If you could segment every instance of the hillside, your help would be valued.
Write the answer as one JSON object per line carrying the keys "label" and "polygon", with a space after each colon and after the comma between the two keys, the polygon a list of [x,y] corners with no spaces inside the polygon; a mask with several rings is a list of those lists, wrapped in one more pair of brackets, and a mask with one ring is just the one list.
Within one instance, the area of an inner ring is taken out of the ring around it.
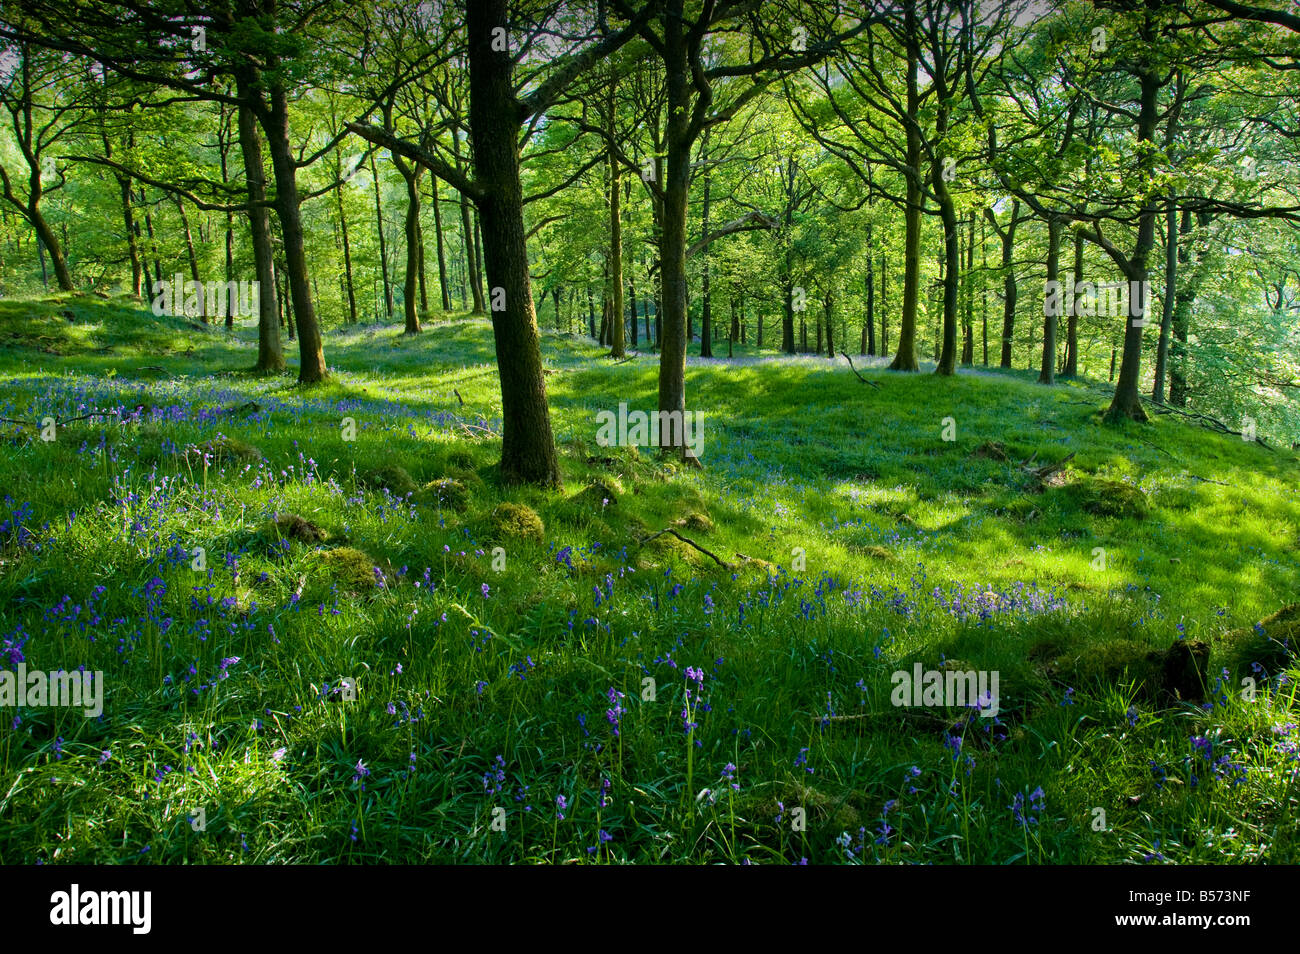
{"label": "hillside", "polygon": [[[1010,374],[968,370],[951,379],[888,372],[854,357],[869,385],[827,358],[692,361],[686,372],[688,409],[704,412],[702,470],[682,469],[644,449],[598,445],[597,413],[655,409],[658,359],[646,354],[615,365],[586,339],[544,334],[542,347],[565,492],[501,487],[495,477],[502,420],[490,327],[479,318],[435,324],[413,339],[376,325],[330,335],[331,382],[312,389],[249,374],[251,341],[88,296],[0,304],[1,441],[0,652],[32,669],[103,671],[103,715],[28,707],[0,726],[0,862],[471,860],[1058,862],[1296,863],[1296,628],[1300,562],[1296,457],[1165,416],[1116,429],[1099,423],[1108,392],[1077,380],[1047,388]],[[916,666],[999,674],[998,714],[893,706],[894,673]]]}

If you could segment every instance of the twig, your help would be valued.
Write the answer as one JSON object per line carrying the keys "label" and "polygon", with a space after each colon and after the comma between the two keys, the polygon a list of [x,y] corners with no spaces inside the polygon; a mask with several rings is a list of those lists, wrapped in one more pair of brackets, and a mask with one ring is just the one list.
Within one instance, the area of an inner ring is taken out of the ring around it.
{"label": "twig", "polygon": [[464,407],[466,402],[464,400],[457,389],[453,388],[453,393],[457,398],[461,407]]}
{"label": "twig", "polygon": [[851,359],[846,352],[842,351],[840,353],[848,362],[851,369],[860,382],[868,385],[876,389],[880,389],[880,385],[865,378],[857,371],[853,364]]}
{"label": "twig", "polygon": [[1165,454],[1174,460],[1178,459],[1177,457],[1163,448],[1151,441],[1140,438],[1141,442]]}
{"label": "twig", "polygon": [[637,542],[642,546],[665,534],[670,534],[714,560],[718,565],[726,569],[735,570],[736,566],[722,560],[713,553],[692,540],[682,535],[670,526]]}

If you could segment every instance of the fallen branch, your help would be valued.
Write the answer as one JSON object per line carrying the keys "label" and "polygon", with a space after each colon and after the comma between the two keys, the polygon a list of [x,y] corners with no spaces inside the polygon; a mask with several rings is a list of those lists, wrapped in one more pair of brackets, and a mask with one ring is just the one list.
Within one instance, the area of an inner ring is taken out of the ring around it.
{"label": "fallen branch", "polygon": [[1175,455],[1151,441],[1140,438],[1141,442],[1165,454],[1174,460],[1178,459]]}
{"label": "fallen branch", "polygon": [[[117,415],[118,411],[101,411],[99,412],[91,412],[79,416],[66,419],[54,418],[55,427],[63,427],[70,423],[94,417],[108,417]],[[0,418],[0,422],[34,427],[39,426],[39,422],[13,419]]]}
{"label": "fallen branch", "polygon": [[670,534],[685,543],[714,560],[721,567],[732,570],[737,569],[736,565],[723,561],[713,553],[692,540],[679,533],[673,528],[669,527],[638,541],[638,546],[643,546],[665,534]]}
{"label": "fallen branch", "polygon": [[1074,458],[1076,452],[1071,452],[1058,462],[1035,467],[1029,466],[1037,456],[1037,450],[1031,457],[1020,465],[1020,469],[1031,475],[1038,483],[1044,483],[1050,477],[1064,469],[1070,460]]}
{"label": "fallen branch", "polygon": [[857,371],[853,364],[851,359],[846,352],[842,351],[840,353],[848,362],[851,369],[860,382],[868,385],[876,389],[880,389],[880,385],[865,378]]}
{"label": "fallen branch", "polygon": [[464,407],[466,402],[464,400],[457,389],[453,388],[453,393],[457,398],[461,407]]}
{"label": "fallen branch", "polygon": [[[1208,415],[1197,412],[1189,412],[1163,403],[1147,397],[1146,400],[1162,410],[1155,413],[1175,413],[1194,421],[1207,429],[1213,430],[1226,434],[1230,434],[1244,437],[1243,432],[1230,428],[1223,422]],[[1271,451],[1277,450],[1266,443],[1263,438],[1256,436],[1254,442]]]}

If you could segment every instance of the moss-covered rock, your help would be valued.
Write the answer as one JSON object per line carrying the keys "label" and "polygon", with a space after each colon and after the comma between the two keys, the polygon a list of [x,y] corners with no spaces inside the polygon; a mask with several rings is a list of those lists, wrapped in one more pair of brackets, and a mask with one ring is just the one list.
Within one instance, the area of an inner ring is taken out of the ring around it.
{"label": "moss-covered rock", "polygon": [[463,449],[456,449],[449,452],[446,458],[446,465],[448,469],[471,471],[477,467],[477,461],[473,454]]}
{"label": "moss-covered rock", "polygon": [[595,479],[571,498],[570,502],[578,506],[600,512],[617,505],[619,499],[624,492],[621,484],[611,478]]}
{"label": "moss-covered rock", "polygon": [[506,502],[497,506],[490,515],[490,539],[495,542],[509,539],[543,544],[545,531],[542,519],[530,506]]}
{"label": "moss-covered rock", "polygon": [[1073,686],[1133,684],[1145,697],[1160,701],[1198,701],[1204,697],[1208,684],[1210,645],[1200,640],[1177,640],[1166,650],[1151,650],[1143,644],[1129,640],[1115,640],[1090,646],[1083,652],[1059,657],[1050,668],[1050,673],[1057,682]]}
{"label": "moss-covered rock", "polygon": [[1063,489],[1083,510],[1094,515],[1124,519],[1141,519],[1147,516],[1150,509],[1146,496],[1138,487],[1123,481],[1091,477],[1085,477],[1069,484]]}
{"label": "moss-covered rock", "polygon": [[386,489],[393,495],[403,497],[407,495],[416,493],[420,488],[409,472],[400,465],[392,464],[387,464],[367,471],[364,476],[364,483],[369,487],[377,489]]}
{"label": "moss-covered rock", "polygon": [[296,514],[288,513],[278,515],[270,521],[268,527],[269,535],[275,538],[291,539],[310,544],[318,543],[324,541],[328,538],[327,532],[310,521]]}
{"label": "moss-covered rock", "polygon": [[338,585],[339,589],[360,593],[370,592],[375,588],[378,578],[376,573],[377,567],[376,561],[363,551],[350,547],[342,547],[323,551],[316,563],[321,576]]}
{"label": "moss-covered rock", "polygon": [[442,509],[458,512],[466,512],[470,503],[470,492],[464,481],[448,478],[428,482],[413,496],[417,502],[432,505]]}
{"label": "moss-covered rock", "polygon": [[715,528],[713,521],[705,514],[698,512],[692,512],[678,522],[679,526],[688,531],[705,534],[713,532]]}
{"label": "moss-covered rock", "polygon": [[1243,675],[1257,663],[1271,675],[1292,666],[1300,655],[1300,604],[1291,604],[1256,622],[1253,626],[1226,632],[1219,640],[1227,665]]}

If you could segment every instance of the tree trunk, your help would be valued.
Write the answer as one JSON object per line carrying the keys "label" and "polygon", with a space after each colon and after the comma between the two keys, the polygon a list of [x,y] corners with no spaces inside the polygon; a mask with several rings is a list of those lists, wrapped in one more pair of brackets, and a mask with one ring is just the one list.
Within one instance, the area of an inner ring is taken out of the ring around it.
{"label": "tree trunk", "polygon": [[[920,269],[921,193],[921,141],[914,122],[905,123],[906,153],[905,243],[903,306],[897,353],[889,368],[894,370],[919,371],[916,355],[916,325],[918,309]],[[907,107],[909,116],[918,118],[920,109],[918,86],[919,57],[909,41],[907,72]],[[909,3],[906,9],[905,23],[909,38],[916,35],[915,7]]]}
{"label": "tree trunk", "polygon": [[[1142,406],[1139,385],[1143,330],[1149,305],[1145,291],[1149,277],[1148,255],[1155,242],[1158,197],[1152,190],[1143,201],[1138,221],[1138,238],[1125,275],[1129,282],[1130,304],[1120,361],[1119,376],[1114,396],[1104,418],[1108,424],[1127,419],[1142,422],[1147,420],[1147,414]],[[1151,149],[1158,117],[1158,93],[1162,84],[1154,64],[1146,63],[1139,74],[1141,97],[1137,133],[1139,166],[1145,179],[1149,182],[1155,171],[1155,150]],[[1142,31],[1147,44],[1154,43],[1150,27]],[[1140,305],[1135,305],[1134,298],[1144,299]]]}
{"label": "tree trunk", "polygon": [[[1187,372],[1188,353],[1186,348],[1192,307],[1195,295],[1194,282],[1186,280],[1185,269],[1183,287],[1175,294],[1175,308],[1172,321],[1172,343],[1169,367],[1169,403],[1178,407],[1185,407],[1188,393]],[[1190,211],[1182,211],[1180,223],[1180,239],[1178,243],[1178,261],[1181,267],[1190,263],[1190,234],[1192,226]]]}
{"label": "tree trunk", "polygon": [[886,357],[888,353],[888,345],[887,322],[888,315],[887,306],[887,258],[883,250],[880,257],[880,274],[881,278],[880,293],[881,333],[880,357]]}
{"label": "tree trunk", "polygon": [[[610,181],[610,241],[611,323],[610,333],[611,347],[611,356],[616,359],[622,358],[626,355],[623,274],[623,261],[621,215],[622,185],[620,173],[622,167],[611,150],[608,158]],[[615,97],[615,83],[611,81],[608,92],[608,133],[612,141],[615,133],[614,125],[616,104]]]}
{"label": "tree trunk", "polygon": [[826,327],[826,334],[827,356],[833,360],[835,356],[833,326],[833,294],[828,291],[825,295],[823,303],[824,307],[824,315]]}
{"label": "tree trunk", "polygon": [[964,274],[965,299],[964,306],[964,333],[962,357],[962,365],[971,366],[974,362],[974,328],[973,321],[974,287],[975,212],[971,211],[969,218],[966,248],[966,260]]}
{"label": "tree trunk", "polygon": [[983,366],[988,368],[989,362],[988,331],[988,298],[987,283],[988,269],[987,246],[983,219],[980,224],[981,269],[980,288],[982,333],[983,357]]}
{"label": "tree trunk", "polygon": [[[512,76],[513,58],[509,50],[494,50],[493,32],[507,28],[507,0],[476,0],[466,4],[470,68],[470,112],[476,180],[482,191],[478,204],[483,234],[484,265],[493,306],[491,315],[501,388],[503,425],[501,475],[506,484],[521,482],[559,488],[561,477],[551,428],[537,326],[532,302],[516,138],[519,131]],[[472,241],[467,229],[467,244]]]}
{"label": "tree trunk", "polygon": [[188,262],[192,279],[198,290],[200,315],[204,324],[209,323],[206,306],[206,297],[203,290],[198,260],[195,250],[191,227],[182,202],[179,197],[175,197],[175,201],[182,223],[182,231],[185,241]]}
{"label": "tree trunk", "polygon": [[139,232],[138,225],[135,221],[132,209],[132,192],[130,178],[120,175],[118,178],[125,229],[132,275],[132,294],[137,298],[141,297],[143,289],[142,280],[142,268],[137,239]]}
{"label": "tree trunk", "polygon": [[378,236],[385,315],[387,320],[392,320],[394,305],[391,285],[388,272],[388,265],[380,183],[373,151],[369,159],[375,191],[376,220]]}
{"label": "tree trunk", "polygon": [[420,176],[419,167],[409,166],[394,153],[393,160],[406,185],[408,203],[405,220],[406,262],[404,281],[404,315],[405,323],[404,334],[413,335],[422,332],[417,303],[418,286],[420,269],[420,245],[419,222],[420,197],[419,180]]}
{"label": "tree trunk", "polygon": [[[352,324],[357,323],[358,317],[357,312],[348,225],[343,198],[343,183],[336,189],[337,207],[340,223],[345,272],[345,283],[348,306],[348,321]],[[342,169],[342,157],[339,153],[339,168]]]}
{"label": "tree trunk", "polygon": [[[258,335],[258,357],[255,370],[262,373],[278,373],[286,368],[280,336],[278,292],[272,247],[269,209],[265,204],[251,207],[247,214],[259,290]],[[249,201],[253,203],[263,202],[266,197],[265,178],[259,131],[252,109],[244,102],[237,109],[238,131]],[[241,99],[250,95],[249,85],[242,79],[236,83]]]}
{"label": "tree trunk", "polygon": [[1001,237],[1001,267],[1004,278],[1004,310],[1000,367],[1009,370],[1012,366],[1012,345],[1018,289],[1013,260],[1015,232],[1019,218],[1019,199],[1013,200],[1011,218]]}
{"label": "tree trunk", "polygon": [[290,138],[288,100],[282,79],[274,73],[278,65],[271,57],[271,67],[266,74],[276,77],[269,82],[270,108],[262,117],[267,136],[276,188],[276,208],[280,222],[286,269],[292,300],[293,321],[296,325],[300,357],[298,383],[309,384],[325,381],[328,374],[323,351],[323,345],[309,285],[309,274],[296,176],[296,163]]}
{"label": "tree trunk", "polygon": [[960,226],[953,197],[948,189],[940,166],[936,162],[933,172],[933,188],[938,199],[944,237],[942,328],[942,344],[935,371],[936,374],[947,376],[955,373],[957,358],[958,301],[961,275],[960,260]]}
{"label": "tree trunk", "polygon": [[446,257],[444,243],[443,229],[440,209],[439,182],[437,176],[431,176],[431,201],[434,217],[436,253],[437,257],[441,306],[444,313],[452,310],[449,290]]}
{"label": "tree trunk", "polygon": [[1078,292],[1083,276],[1084,254],[1084,239],[1081,232],[1076,232],[1074,240],[1073,274],[1072,281],[1075,294],[1068,315],[1066,333],[1065,354],[1061,375],[1068,377],[1076,376],[1078,372],[1078,325],[1080,302]]}
{"label": "tree trunk", "polygon": [[1055,374],[1057,327],[1059,319],[1060,302],[1065,299],[1059,284],[1059,257],[1062,222],[1058,217],[1053,216],[1048,219],[1048,244],[1046,268],[1046,279],[1048,283],[1056,283],[1058,292],[1057,303],[1050,307],[1045,307],[1043,350],[1038,382],[1049,385],[1054,384]]}

